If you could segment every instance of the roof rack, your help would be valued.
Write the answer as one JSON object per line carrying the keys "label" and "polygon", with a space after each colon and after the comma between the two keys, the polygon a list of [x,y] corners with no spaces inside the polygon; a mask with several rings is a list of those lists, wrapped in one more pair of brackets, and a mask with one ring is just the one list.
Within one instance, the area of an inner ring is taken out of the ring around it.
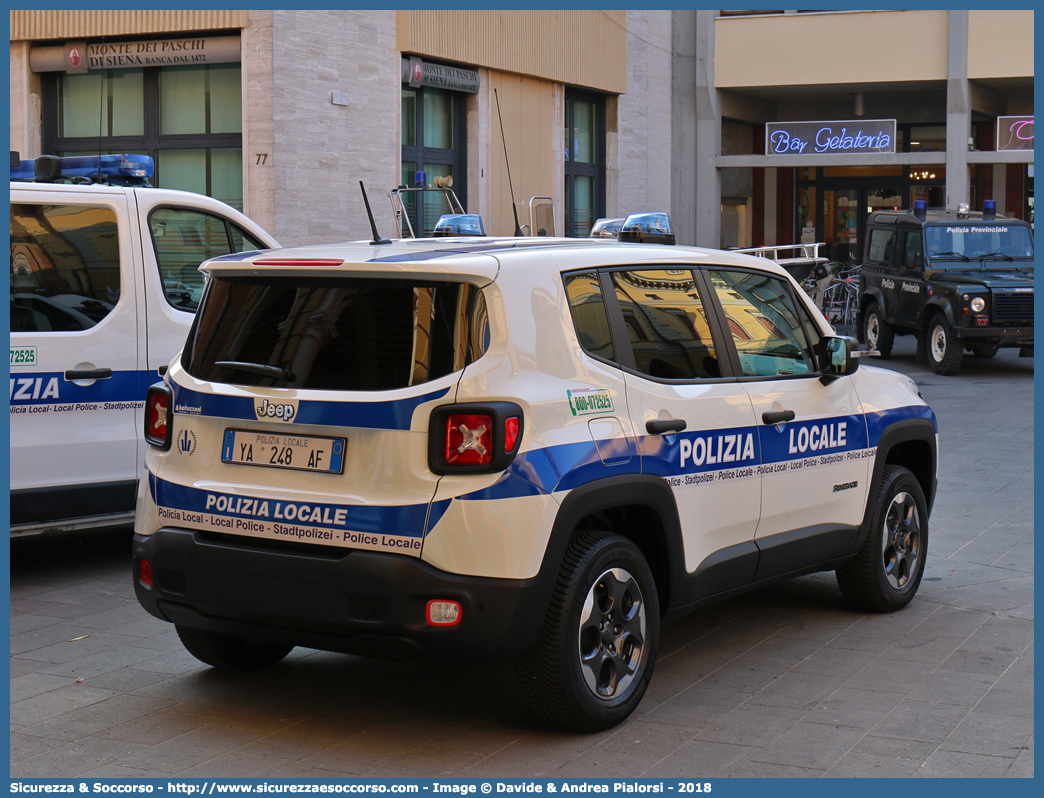
{"label": "roof rack", "polygon": [[445,209],[440,214],[466,215],[464,208],[449,185],[432,187],[423,184],[412,188],[402,185],[389,191],[397,234],[403,238],[414,238],[423,237],[424,232],[422,227],[420,236],[414,231],[407,206],[407,202],[411,199],[416,202],[416,195],[423,191],[425,195],[435,195],[437,203],[440,197]]}
{"label": "roof rack", "polygon": [[[819,246],[825,246],[824,242],[803,244],[783,245],[738,249],[729,249],[730,252],[747,254],[771,260],[783,268],[800,282],[806,277],[819,265],[829,262],[829,258],[819,255]],[[780,257],[783,253],[787,257]]]}

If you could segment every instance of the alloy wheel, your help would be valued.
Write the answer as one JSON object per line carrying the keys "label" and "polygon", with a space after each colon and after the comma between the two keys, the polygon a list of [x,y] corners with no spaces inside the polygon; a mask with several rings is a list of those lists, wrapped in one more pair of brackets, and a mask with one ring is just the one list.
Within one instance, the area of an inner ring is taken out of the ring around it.
{"label": "alloy wheel", "polygon": [[882,553],[886,578],[893,589],[901,589],[905,587],[912,575],[916,574],[921,550],[921,528],[919,516],[914,498],[908,492],[900,492],[893,498],[885,515],[882,539]]}
{"label": "alloy wheel", "polygon": [[646,626],[645,605],[641,592],[633,576],[624,568],[611,568],[602,573],[595,581],[586,597],[580,619],[578,638],[580,667],[586,683],[593,694],[604,700],[611,700],[627,693],[637,673],[646,640]]}

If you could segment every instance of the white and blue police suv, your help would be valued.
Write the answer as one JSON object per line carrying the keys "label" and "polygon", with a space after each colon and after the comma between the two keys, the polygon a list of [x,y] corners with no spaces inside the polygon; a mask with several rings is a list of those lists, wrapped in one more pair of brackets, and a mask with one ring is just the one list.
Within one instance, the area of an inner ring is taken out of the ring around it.
{"label": "white and blue police suv", "polygon": [[890,612],[912,600],[924,571],[937,469],[937,421],[910,378],[861,364],[851,340],[837,336],[787,273],[765,260],[718,251],[631,242],[620,240],[450,238],[298,248],[218,257],[203,265],[211,277],[185,349],[147,396],[145,430],[150,446],[138,496],[132,572],[138,600],[151,614],[173,623],[187,650],[212,666],[245,670],[271,666],[296,646],[384,657],[445,658],[482,656],[515,661],[524,691],[537,714],[555,724],[581,730],[605,729],[627,717],[641,700],[653,673],[661,622],[716,601],[789,577],[834,569],[844,597],[861,608]]}

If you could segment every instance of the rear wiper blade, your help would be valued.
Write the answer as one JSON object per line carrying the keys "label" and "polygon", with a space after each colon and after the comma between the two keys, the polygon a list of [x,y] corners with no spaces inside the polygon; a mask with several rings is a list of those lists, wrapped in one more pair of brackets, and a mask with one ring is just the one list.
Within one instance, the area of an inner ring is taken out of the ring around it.
{"label": "rear wiper blade", "polygon": [[283,381],[293,383],[297,377],[288,369],[270,365],[250,362],[232,361],[216,361],[216,366],[248,373],[260,376],[283,380]]}

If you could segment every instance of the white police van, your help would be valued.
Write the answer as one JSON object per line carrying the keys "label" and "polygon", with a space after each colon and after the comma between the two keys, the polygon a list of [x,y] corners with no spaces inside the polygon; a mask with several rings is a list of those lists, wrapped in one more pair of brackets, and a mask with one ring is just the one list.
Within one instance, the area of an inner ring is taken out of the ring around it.
{"label": "white police van", "polygon": [[212,666],[246,670],[273,665],[296,645],[382,657],[491,657],[516,661],[523,689],[540,717],[582,731],[609,727],[628,716],[642,698],[653,672],[661,622],[743,591],[809,572],[835,570],[844,595],[859,607],[888,612],[912,600],[923,574],[937,470],[936,418],[908,377],[861,364],[851,339],[837,337],[791,277],[770,261],[718,251],[627,242],[626,224],[617,239],[454,238],[351,243],[224,256],[205,263],[209,284],[184,352],[148,395],[145,433],[150,445],[140,486],[133,550],[135,594],[149,613],[173,623],[189,652]]}
{"label": "white police van", "polygon": [[141,155],[64,158],[49,156],[22,162],[12,153],[10,194],[11,250],[10,341],[11,535],[131,523],[145,445],[140,435],[145,392],[182,346],[204,286],[198,264],[216,255],[275,247],[278,243],[255,223],[225,203],[193,193],[148,187],[153,160]]}

